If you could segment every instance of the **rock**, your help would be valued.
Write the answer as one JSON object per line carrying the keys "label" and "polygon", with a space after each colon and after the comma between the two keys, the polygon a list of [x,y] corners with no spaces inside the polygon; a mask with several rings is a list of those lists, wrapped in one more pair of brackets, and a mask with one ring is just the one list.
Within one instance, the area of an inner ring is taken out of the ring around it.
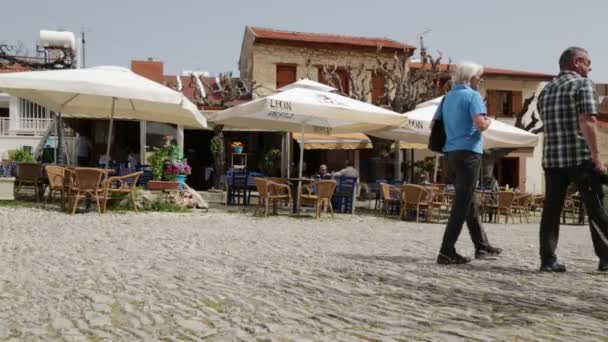
{"label": "rock", "polygon": [[65,318],[61,317],[56,317],[52,322],[52,327],[56,330],[60,330],[58,331],[72,329],[73,325],[71,321]]}
{"label": "rock", "polygon": [[206,326],[206,325],[199,321],[193,320],[185,320],[181,319],[183,320],[177,320],[177,324],[183,328],[191,331],[197,334],[204,334],[206,330],[210,329]]}
{"label": "rock", "polygon": [[98,327],[111,326],[111,322],[110,318],[106,315],[101,314],[97,312],[92,311],[88,311],[86,312],[85,313],[85,318],[90,326],[93,327]]}

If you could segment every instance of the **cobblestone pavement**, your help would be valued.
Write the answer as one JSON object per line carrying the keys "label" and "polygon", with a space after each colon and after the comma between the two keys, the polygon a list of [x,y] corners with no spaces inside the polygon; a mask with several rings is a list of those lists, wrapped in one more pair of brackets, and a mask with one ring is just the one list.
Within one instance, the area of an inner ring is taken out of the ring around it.
{"label": "cobblestone pavement", "polygon": [[[71,216],[57,212],[26,208],[0,208],[0,340],[36,341],[40,340],[97,341],[147,340],[276,341],[395,341],[512,340],[608,341],[608,276],[595,271],[597,266],[587,226],[563,226],[559,252],[569,269],[568,274],[538,274],[537,224],[487,225],[492,242],[506,250],[498,260],[477,261],[465,266],[438,266],[434,262],[444,225],[418,224],[368,215],[337,215],[335,220],[285,217],[254,218],[249,214],[212,210],[207,213],[177,214],[79,214]],[[465,230],[458,249],[465,254],[474,254]]]}

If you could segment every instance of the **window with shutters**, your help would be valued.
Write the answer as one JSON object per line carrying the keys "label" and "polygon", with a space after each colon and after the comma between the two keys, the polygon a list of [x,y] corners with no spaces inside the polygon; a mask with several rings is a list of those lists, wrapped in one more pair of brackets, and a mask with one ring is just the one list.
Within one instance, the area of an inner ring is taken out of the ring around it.
{"label": "window with shutters", "polygon": [[490,116],[499,117],[513,117],[518,114],[519,114],[522,109],[522,91],[489,90],[487,91],[487,111]]}
{"label": "window with shutters", "polygon": [[276,89],[277,89],[295,82],[296,80],[297,65],[276,65]]}
{"label": "window with shutters", "polygon": [[372,76],[371,85],[371,91],[372,103],[376,105],[384,105],[388,103],[388,98],[385,97],[386,86],[385,81],[385,77],[382,73],[378,72],[373,72]]}

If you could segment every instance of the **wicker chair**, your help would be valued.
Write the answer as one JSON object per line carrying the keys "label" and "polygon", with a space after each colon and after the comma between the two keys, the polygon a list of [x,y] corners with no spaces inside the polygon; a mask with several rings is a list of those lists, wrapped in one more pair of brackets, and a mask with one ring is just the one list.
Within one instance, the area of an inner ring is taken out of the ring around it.
{"label": "wicker chair", "polygon": [[293,202],[291,193],[291,189],[288,185],[276,183],[263,178],[255,178],[254,181],[259,195],[259,199],[253,216],[257,215],[259,209],[264,205],[264,216],[265,218],[268,214],[269,207],[272,202],[273,206],[273,213],[277,215],[278,203],[283,202],[289,203],[290,213],[293,209]]}
{"label": "wicker chair", "polygon": [[400,197],[401,203],[400,218],[404,220],[409,207],[415,208],[416,212],[416,222],[419,222],[419,215],[421,210],[426,212],[427,223],[431,221],[433,214],[433,210],[432,195],[422,186],[411,184],[406,184],[401,187]]}
{"label": "wicker chair", "polygon": [[399,206],[400,202],[400,189],[394,186],[390,185],[386,183],[380,183],[380,186],[382,198],[382,206],[385,216],[390,212],[392,208]]}
{"label": "wicker chair", "polygon": [[96,168],[76,168],[74,171],[74,182],[70,189],[74,201],[71,214],[75,214],[80,198],[89,196],[96,200],[98,213],[102,214],[102,208],[100,200],[103,199],[104,193],[104,189],[101,185],[102,178],[105,174],[104,170]]}
{"label": "wicker chair", "polygon": [[[297,209],[300,210],[302,203],[313,203],[315,210],[315,217],[320,219],[321,209],[325,204],[328,208],[333,219],[333,209],[331,199],[334,193],[337,183],[333,180],[320,180],[313,183],[316,189],[316,194],[312,194],[309,187],[302,187],[299,194],[300,202],[300,207]],[[304,191],[304,188],[309,189]]]}
{"label": "wicker chair", "polygon": [[47,165],[45,167],[48,178],[49,186],[49,193],[45,203],[47,203],[54,200],[54,196],[58,193],[60,194],[60,202],[62,210],[65,205],[65,199],[67,195],[66,180],[66,175],[67,169],[63,167],[55,165]]}
{"label": "wicker chair", "polygon": [[492,212],[495,216],[494,215],[494,219],[496,223],[500,223],[500,217],[499,219],[500,214],[505,215],[505,223],[508,223],[508,218],[511,217],[512,211],[513,202],[514,202],[515,193],[510,191],[500,191],[498,194],[497,203],[486,206],[488,212]]}
{"label": "wicker chair", "polygon": [[135,199],[135,192],[136,186],[138,182],[139,177],[145,172],[140,171],[129,174],[121,176],[116,176],[108,177],[103,183],[103,198],[102,196],[103,203],[102,212],[107,212],[107,204],[110,194],[115,193],[128,194],[130,198],[133,208],[133,210],[137,213],[138,211]]}
{"label": "wicker chair", "polygon": [[529,223],[529,211],[530,203],[532,199],[532,194],[523,194],[514,198],[514,204],[512,207],[513,212],[518,214],[519,216],[520,223],[523,223],[522,216],[525,217],[526,223]]}
{"label": "wicker chair", "polygon": [[40,203],[41,197],[44,193],[44,183],[42,178],[42,174],[43,166],[37,163],[19,163],[18,166],[19,171],[15,181],[15,188],[14,190],[15,194],[24,187],[30,187],[34,189],[36,201]]}

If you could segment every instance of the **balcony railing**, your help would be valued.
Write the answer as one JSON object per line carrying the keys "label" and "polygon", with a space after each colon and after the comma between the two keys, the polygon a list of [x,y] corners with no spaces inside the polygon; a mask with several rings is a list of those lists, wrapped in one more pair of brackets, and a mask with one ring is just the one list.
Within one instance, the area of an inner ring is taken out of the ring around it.
{"label": "balcony railing", "polygon": [[49,118],[23,119],[18,119],[18,126],[11,130],[9,118],[0,118],[0,136],[16,135],[39,136],[43,136],[49,126],[53,124],[53,119]]}
{"label": "balcony railing", "polygon": [[36,136],[40,136],[44,134],[47,129],[52,123],[54,119],[48,118],[25,119],[21,118],[19,122],[18,130],[20,134],[31,134]]}

